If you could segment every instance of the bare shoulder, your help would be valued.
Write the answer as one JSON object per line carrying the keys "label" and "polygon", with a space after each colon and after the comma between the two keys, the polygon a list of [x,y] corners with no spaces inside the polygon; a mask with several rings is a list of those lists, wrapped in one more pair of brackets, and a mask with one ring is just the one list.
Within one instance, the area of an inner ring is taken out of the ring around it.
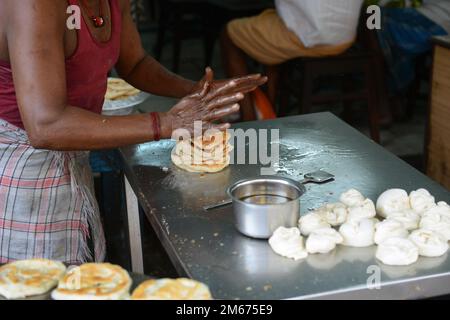
{"label": "bare shoulder", "polygon": [[0,0],[0,59],[9,61],[8,45],[8,40],[27,41],[26,30],[44,31],[52,30],[51,34],[55,35],[63,33],[66,19],[67,0],[41,0],[37,1],[33,0]]}
{"label": "bare shoulder", "polygon": [[6,5],[8,12],[8,16],[11,20],[10,21],[13,25],[19,22],[21,25],[23,22],[36,23],[42,23],[42,24],[55,22],[57,23],[64,22],[66,18],[66,13],[68,4],[66,0],[41,0],[37,1],[31,0],[23,0],[19,1],[9,0],[5,0]]}

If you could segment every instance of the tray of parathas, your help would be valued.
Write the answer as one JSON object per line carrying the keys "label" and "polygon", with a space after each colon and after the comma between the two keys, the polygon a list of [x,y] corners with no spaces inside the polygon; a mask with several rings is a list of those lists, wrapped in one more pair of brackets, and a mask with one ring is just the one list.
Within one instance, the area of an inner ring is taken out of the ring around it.
{"label": "tray of parathas", "polygon": [[122,79],[118,78],[108,78],[107,91],[105,95],[105,99],[103,107],[103,111],[115,111],[120,109],[129,108],[133,107],[142,103],[147,99],[150,95],[135,88]]}
{"label": "tray of parathas", "polygon": [[210,300],[212,297],[208,287],[204,284],[194,280],[181,278],[177,279],[153,279],[140,275],[131,275],[125,270],[119,266],[107,263],[88,263],[66,269],[65,265],[59,262],[43,259],[29,259],[10,263],[0,267],[0,300],[9,299],[44,300],[140,300]]}
{"label": "tray of parathas", "polygon": [[230,165],[230,154],[232,150],[232,146],[229,142],[231,135],[227,132],[216,132],[213,134],[205,135],[198,137],[177,141],[176,144],[171,153],[171,160],[177,167],[183,170],[194,173],[214,173],[222,171]]}

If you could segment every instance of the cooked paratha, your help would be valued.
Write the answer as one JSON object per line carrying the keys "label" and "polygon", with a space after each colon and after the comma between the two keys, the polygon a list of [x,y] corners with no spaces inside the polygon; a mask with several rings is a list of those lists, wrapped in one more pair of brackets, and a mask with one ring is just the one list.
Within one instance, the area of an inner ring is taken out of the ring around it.
{"label": "cooked paratha", "polygon": [[106,100],[122,100],[132,96],[134,96],[140,93],[140,90],[137,89],[132,86],[123,80],[118,78],[108,78],[108,84],[107,91],[105,97]]}
{"label": "cooked paratha", "polygon": [[120,300],[128,298],[132,281],[127,271],[118,266],[107,263],[87,263],[72,269],[60,280],[57,288],[52,293],[52,298],[56,300]]}
{"label": "cooked paratha", "polygon": [[0,267],[0,295],[8,299],[16,299],[45,294],[57,285],[59,280],[62,278],[67,268],[60,262],[43,259],[31,259],[13,262]]}
{"label": "cooked paratha", "polygon": [[182,278],[180,279],[169,279],[149,280],[141,284],[133,293],[131,298],[134,300],[211,300],[212,296],[208,287],[204,284],[194,280]]}

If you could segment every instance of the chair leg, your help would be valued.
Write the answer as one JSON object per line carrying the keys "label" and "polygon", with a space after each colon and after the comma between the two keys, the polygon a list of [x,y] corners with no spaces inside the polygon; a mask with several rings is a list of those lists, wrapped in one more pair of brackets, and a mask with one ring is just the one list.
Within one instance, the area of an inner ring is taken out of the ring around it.
{"label": "chair leg", "polygon": [[217,36],[217,35],[210,32],[207,32],[204,37],[204,52],[205,66],[209,66],[211,65],[214,52],[214,47],[216,42]]}
{"label": "chair leg", "polygon": [[287,62],[280,66],[279,87],[279,97],[280,95],[279,103],[279,107],[277,111],[278,118],[279,117],[283,117],[287,115],[288,111],[288,106],[289,102],[290,92],[288,84],[289,78],[289,62]]}
{"label": "chair leg", "polygon": [[266,70],[268,78],[267,87],[267,95],[272,105],[275,106],[277,98],[279,85],[280,72],[280,68],[277,64],[272,66],[266,66]]}
{"label": "chair leg", "polygon": [[181,20],[182,18],[181,14],[175,13],[175,19],[174,17],[175,24],[174,29],[173,50],[173,58],[172,62],[173,64],[172,71],[178,74],[180,61],[181,48],[181,44],[183,37],[183,33]]}
{"label": "chair leg", "polygon": [[379,84],[374,80],[378,78],[377,74],[380,70],[376,70],[376,63],[371,63],[366,66],[365,75],[365,81],[367,93],[368,101],[368,113],[369,121],[370,135],[373,141],[380,143],[380,123],[378,108],[379,98]]}
{"label": "chair leg", "polygon": [[[343,110],[342,117],[347,123],[352,123],[354,119],[352,109],[353,105],[353,101],[347,99],[342,102],[343,106]],[[352,79],[351,75],[346,75],[348,76],[344,76],[342,83],[342,92],[344,92],[344,94],[348,94],[353,92],[355,91],[354,80],[355,79]]]}
{"label": "chair leg", "polygon": [[203,21],[203,32],[204,58],[205,66],[210,66],[212,62],[214,52],[214,48],[217,40],[220,36],[220,27],[218,27],[217,22],[211,19],[211,12],[208,10],[206,10],[200,14]]}
{"label": "chair leg", "polygon": [[310,113],[312,108],[312,100],[314,85],[314,80],[313,67],[308,63],[304,63],[301,94],[299,109],[299,113],[302,114]]}
{"label": "chair leg", "polygon": [[161,60],[163,47],[164,47],[165,36],[169,17],[169,10],[165,4],[164,5],[164,0],[159,3],[160,8],[160,12],[159,17],[158,24],[157,39],[156,44],[154,48],[154,55],[156,60]]}
{"label": "chair leg", "polygon": [[153,21],[156,19],[156,9],[157,7],[156,0],[149,0],[150,19]]}

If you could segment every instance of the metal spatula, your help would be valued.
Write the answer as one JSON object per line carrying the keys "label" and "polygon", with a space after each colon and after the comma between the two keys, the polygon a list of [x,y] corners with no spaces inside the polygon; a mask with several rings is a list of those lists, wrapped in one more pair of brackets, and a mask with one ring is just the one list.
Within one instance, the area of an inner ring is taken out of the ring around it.
{"label": "metal spatula", "polygon": [[300,183],[304,184],[311,183],[315,183],[320,184],[329,182],[333,180],[334,180],[335,176],[334,175],[322,170],[321,170],[313,172],[304,175],[305,180],[300,181]]}
{"label": "metal spatula", "polygon": [[[329,182],[334,180],[335,176],[334,175],[322,170],[321,170],[313,172],[304,175],[304,179],[299,182],[303,184],[312,183],[321,184]],[[204,206],[203,208],[205,211],[209,211],[226,206],[231,205],[233,200],[229,199],[213,205]]]}

